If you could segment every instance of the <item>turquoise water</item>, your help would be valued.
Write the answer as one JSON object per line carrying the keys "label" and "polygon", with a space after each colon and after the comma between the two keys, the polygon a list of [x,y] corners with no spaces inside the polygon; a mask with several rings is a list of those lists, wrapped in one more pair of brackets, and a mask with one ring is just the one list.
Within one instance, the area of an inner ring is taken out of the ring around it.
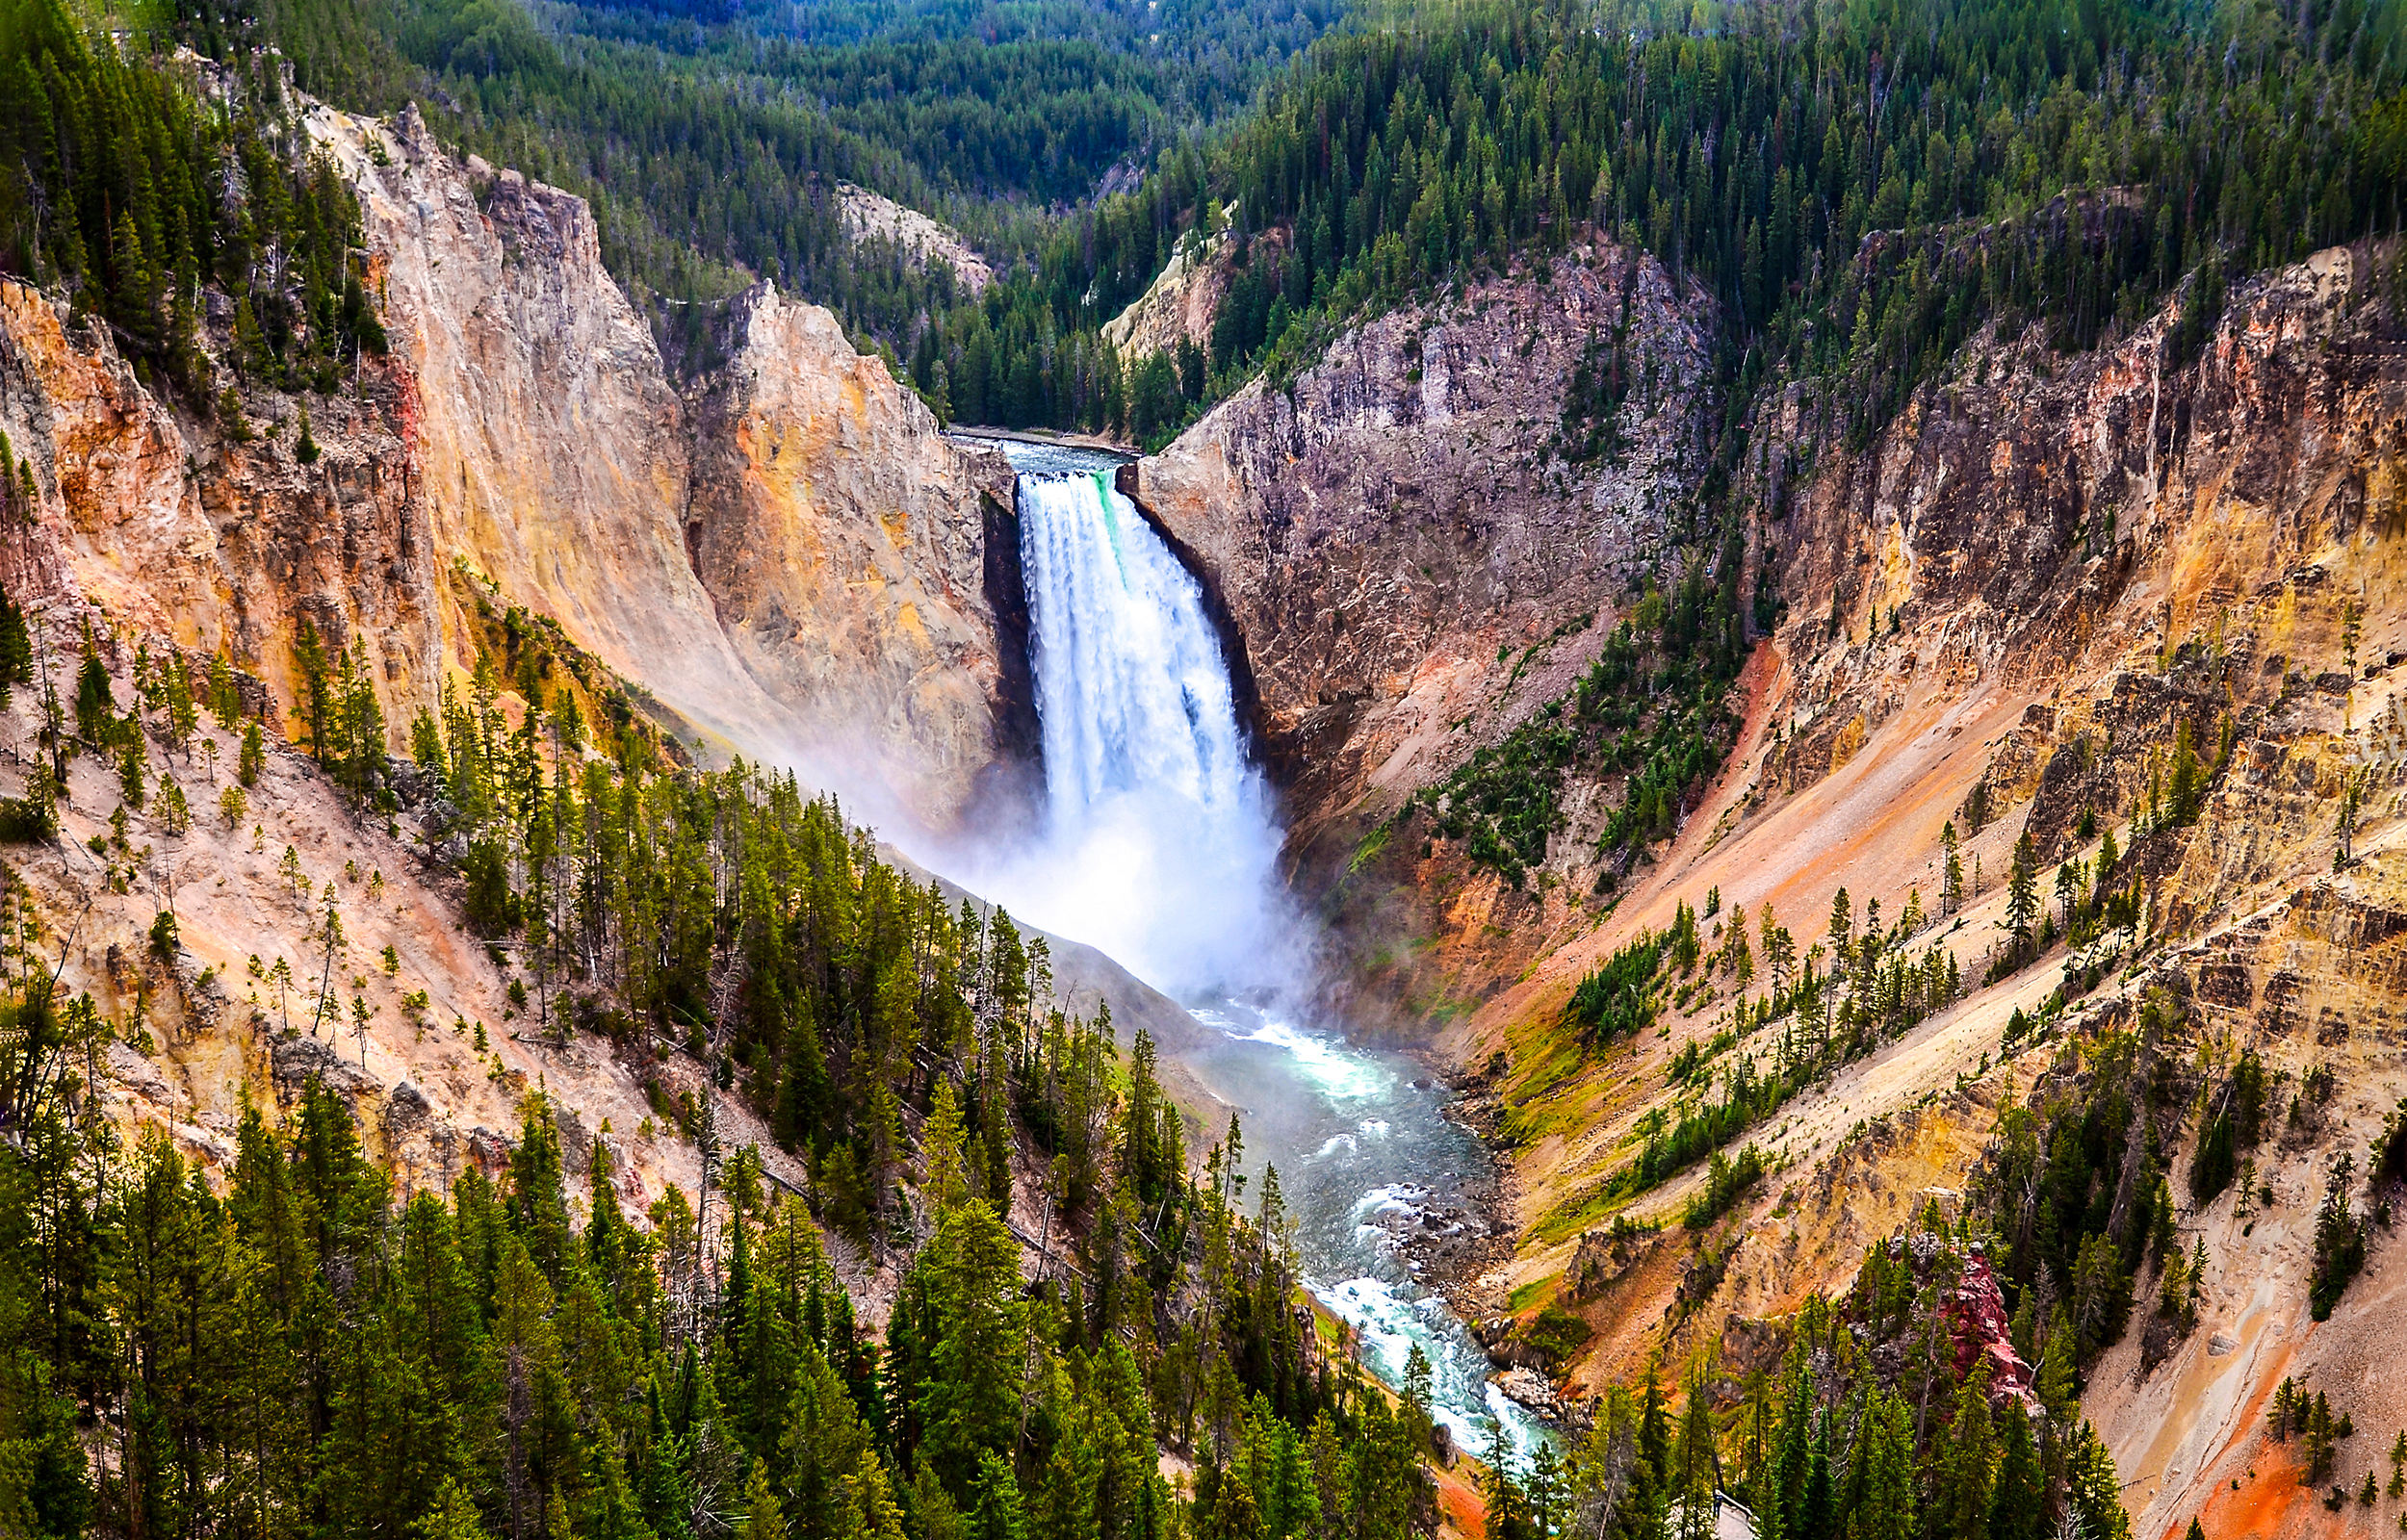
{"label": "turquoise water", "polygon": [[1180,1057],[1204,1085],[1238,1110],[1252,1194],[1258,1194],[1262,1167],[1275,1166],[1293,1220],[1300,1267],[1315,1298],[1355,1330],[1363,1362],[1390,1385],[1401,1385],[1411,1348],[1418,1346],[1432,1362],[1434,1412],[1462,1449],[1482,1452],[1499,1420],[1524,1456],[1548,1433],[1543,1424],[1488,1382],[1488,1358],[1438,1291],[1425,1280],[1439,1265],[1425,1253],[1453,1238],[1473,1242],[1484,1229],[1481,1201],[1493,1180],[1492,1158],[1472,1133],[1442,1116],[1454,1093],[1408,1057],[1353,1044],[1334,1033],[1295,1026],[1272,1012],[1224,1000],[1191,1013],[1219,1035]]}

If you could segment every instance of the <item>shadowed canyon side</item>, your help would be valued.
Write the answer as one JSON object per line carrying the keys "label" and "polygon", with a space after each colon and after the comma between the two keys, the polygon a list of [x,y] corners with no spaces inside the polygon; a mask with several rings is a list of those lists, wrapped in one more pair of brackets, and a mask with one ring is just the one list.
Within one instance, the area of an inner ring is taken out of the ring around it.
{"label": "shadowed canyon side", "polygon": [[[1545,934],[1444,914],[1455,901],[1411,884],[1346,882],[1366,844],[1412,793],[1531,719],[1588,668],[1696,484],[1710,306],[1643,254],[1600,242],[1436,302],[1407,306],[1342,335],[1283,388],[1255,380],[1123,477],[1231,615],[1256,704],[1257,746],[1286,802],[1289,857],[1305,888],[1329,895],[1344,1010],[1365,1030],[1400,1029],[1459,980],[1512,977]],[[1412,939],[1453,929],[1475,938],[1453,960],[1432,960]]]}
{"label": "shadowed canyon side", "polygon": [[[1255,381],[1134,471],[1134,494],[1214,582],[1244,638],[1257,697],[1263,754],[1293,800],[1300,837],[1309,840],[1366,795],[1379,809],[1538,695],[1535,687],[1500,704],[1487,699],[1499,649],[1523,650],[1621,588],[1660,530],[1661,506],[1692,487],[1705,321],[1650,258],[1604,245],[1554,261],[1550,271],[1490,280],[1441,303],[1403,308],[1344,335],[1284,388]],[[1656,392],[1626,409],[1637,443],[1612,465],[1571,465],[1550,454],[1565,431],[1566,387],[1596,343],[1623,324]],[[1595,638],[1584,637],[1543,658],[1544,678],[1575,669]]]}

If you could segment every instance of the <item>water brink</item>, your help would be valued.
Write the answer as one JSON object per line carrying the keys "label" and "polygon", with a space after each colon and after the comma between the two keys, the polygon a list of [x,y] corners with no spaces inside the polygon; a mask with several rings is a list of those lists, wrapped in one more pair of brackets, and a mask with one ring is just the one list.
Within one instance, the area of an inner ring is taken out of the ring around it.
{"label": "water brink", "polygon": [[1155,985],[1178,991],[1277,987],[1294,971],[1275,867],[1279,841],[1267,788],[1246,758],[1228,666],[1198,583],[1103,469],[1023,469],[1018,489],[1023,576],[1030,608],[1031,654],[1046,783],[1045,881],[1029,884],[1022,906],[1031,918],[1119,955]]}

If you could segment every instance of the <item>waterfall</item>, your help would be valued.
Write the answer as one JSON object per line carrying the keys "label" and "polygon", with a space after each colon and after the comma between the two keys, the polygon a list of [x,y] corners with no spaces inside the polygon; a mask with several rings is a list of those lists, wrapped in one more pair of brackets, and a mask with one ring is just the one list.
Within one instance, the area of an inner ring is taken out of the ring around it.
{"label": "waterfall", "polygon": [[1193,806],[1211,837],[1250,816],[1249,787],[1227,667],[1195,580],[1103,472],[1024,475],[1018,485],[1048,814],[1060,829],[1075,829],[1114,799],[1144,788],[1164,789]]}
{"label": "waterfall", "polygon": [[1021,881],[1005,881],[1015,910],[1048,927],[1102,947],[1158,987],[1183,994],[1275,986],[1292,977],[1292,927],[1285,923],[1275,863],[1280,842],[1267,787],[1246,758],[1228,665],[1197,581],[1112,480],[1111,462],[1051,450],[1018,450],[1018,503],[1045,785],[1043,848]]}

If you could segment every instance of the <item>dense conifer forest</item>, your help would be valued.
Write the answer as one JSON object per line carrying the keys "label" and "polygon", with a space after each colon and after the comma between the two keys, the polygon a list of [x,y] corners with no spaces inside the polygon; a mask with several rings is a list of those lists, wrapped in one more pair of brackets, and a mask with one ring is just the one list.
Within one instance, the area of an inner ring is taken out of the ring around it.
{"label": "dense conifer forest", "polygon": [[[302,636],[298,725],[318,764],[364,818],[410,812],[468,847],[466,923],[516,970],[522,1032],[599,1031],[637,1067],[682,1053],[703,1071],[698,1092],[654,1083],[656,1116],[719,1157],[706,1187],[624,1213],[609,1153],[531,1094],[506,1159],[428,1184],[373,1164],[347,1100],[321,1081],[246,1107],[223,1172],[192,1166],[162,1129],[125,1142],[94,1099],[97,1056],[139,1025],[56,988],[42,928],[11,905],[0,1041],[0,1517],[24,1535],[398,1534],[424,1540],[874,1536],[889,1540],[1383,1540],[1436,1528],[1429,1365],[1415,1359],[1393,1393],[1368,1380],[1303,1296],[1275,1168],[1252,1184],[1235,1117],[1196,1163],[1149,1042],[1056,1007],[1044,940],[889,865],[835,806],[757,768],[686,769],[548,629],[504,615],[469,690],[410,724],[411,759],[392,759],[360,661]],[[1747,1502],[1769,1535],[1928,1540],[2125,1530],[2112,1463],[2079,1415],[2079,1377],[2134,1313],[2136,1279],[2157,1269],[2152,1333],[2195,1326],[2162,1165],[2146,1162],[2135,1205],[2111,1204],[2133,1125],[2169,1144],[2191,1095],[2163,1051],[2172,1018],[2153,1003],[2133,1031],[2066,1043],[2050,1098],[2008,1116],[1967,1212],[1876,1245],[1848,1297],[1807,1304],[1781,1370],[1730,1389],[1675,1361],[1602,1398],[1586,1431],[1522,1455],[1499,1435],[1483,1453],[1484,1533],[1504,1540],[1688,1533],[1721,1490]],[[1764,914],[1765,1025],[1782,1025],[1774,1072],[1726,1065],[1727,1098],[1652,1135],[1621,1197],[1712,1154],[1713,1177],[1685,1212],[1699,1260],[1683,1298],[1709,1296],[1732,1242],[1723,1216],[1766,1164],[1717,1153],[1805,1079],[1896,1028],[1937,988],[1901,950],[1916,920],[1855,914],[1833,903],[1826,979]],[[69,712],[46,695],[40,721],[51,752],[106,757],[136,804],[152,750],[164,759],[210,714],[244,742],[234,784],[257,783],[260,748],[230,670],[138,654],[129,701],[88,640]],[[1603,1047],[1644,1028],[1656,976],[1748,979],[1753,931],[1735,909],[1709,953],[1688,911],[1575,999]],[[1988,1242],[2031,1385],[2003,1385],[1961,1335],[1959,1301],[1989,1273]],[[2260,1132],[2263,1072],[2242,1065],[2223,1097],[2232,1127],[2189,1179],[2212,1186]],[[749,1101],[805,1175],[781,1181],[757,1147],[721,1148],[722,1097]],[[257,970],[248,1032],[318,1032],[329,999],[271,1018]],[[862,1319],[863,1262],[893,1270],[882,1327]],[[1702,1089],[1730,1044],[1719,1039],[1674,1067]],[[345,945],[331,907],[309,944]],[[2342,1197],[2328,1230],[2363,1237]]]}
{"label": "dense conifer forest", "polygon": [[[531,649],[526,727],[505,732],[488,688],[416,726],[420,764],[389,764],[354,658],[302,657],[311,750],[367,817],[405,789],[471,837],[468,923],[518,965],[526,1031],[601,1030],[638,1066],[686,1051],[707,1069],[701,1095],[653,1085],[657,1115],[720,1157],[702,1192],[670,1190],[640,1218],[622,1213],[607,1142],[567,1144],[543,1095],[531,1095],[505,1169],[461,1168],[443,1189],[410,1188],[370,1161],[346,1100],[314,1079],[288,1105],[249,1104],[230,1168],[215,1181],[156,1130],[126,1145],[95,1100],[96,1056],[133,1024],[55,988],[39,927],[12,926],[0,1047],[0,1518],[21,1535],[379,1534],[431,1536],[1168,1536],[1217,1524],[1230,1533],[1397,1534],[1429,1511],[1427,1399],[1390,1399],[1325,1345],[1302,1300],[1275,1168],[1250,1184],[1235,1118],[1197,1164],[1142,1033],[1123,1056],[1107,1021],[1069,1018],[1052,1001],[1044,941],[890,867],[830,804],[746,766],[708,775],[666,767],[626,730],[589,757],[573,693],[548,710]],[[127,706],[89,648],[73,718],[47,717],[59,748],[137,764],[212,709],[239,721],[222,689],[197,688],[180,660],[142,671]],[[800,1188],[775,1178],[755,1148],[720,1149],[713,1108],[722,1094],[752,1100],[809,1176]],[[319,1032],[327,1002],[268,1014],[277,983],[255,969],[247,1032]],[[892,1259],[895,1294],[881,1331],[856,1312],[861,1257]],[[1157,1468],[1164,1448],[1196,1464],[1192,1507]],[[346,944],[331,904],[310,937],[333,957]],[[832,1231],[857,1275],[841,1278],[820,1237]],[[1044,1215],[1039,1235],[1015,1234],[1014,1213]]]}
{"label": "dense conifer forest", "polygon": [[[610,264],[678,348],[702,346],[710,300],[761,274],[836,308],[864,346],[881,346],[943,413],[964,421],[1114,429],[1154,438],[1254,372],[1298,369],[1346,321],[1519,260],[1543,260],[1591,229],[1643,248],[1702,286],[1722,314],[1714,381],[1727,424],[1775,372],[1851,381],[1829,397],[1839,429],[1869,432],[1976,327],[2041,324],[2057,348],[2084,349],[2183,291],[2205,321],[2232,275],[2398,225],[2407,160],[2407,39],[2397,8],[2338,0],[2297,6],[1908,0],[1874,7],[1480,4],[1370,11],[1279,64],[1337,18],[1333,10],[1183,6],[1144,26],[1116,9],[884,7],[714,15],[604,6],[533,13],[499,0],[187,0],[168,22],[128,37],[137,51],[184,41],[231,62],[272,40],[308,89],[366,109],[420,99],[439,136],[595,198]],[[1098,329],[1149,284],[1179,241],[1283,233],[1246,275],[1207,358],[1118,359]],[[996,260],[1003,281],[971,297],[945,269],[844,240],[832,185],[849,179],[946,217]],[[5,175],[12,269],[28,271],[74,178],[20,107]],[[17,0],[26,19],[9,29],[29,72],[91,70],[47,0]],[[168,221],[136,279],[214,271]],[[112,214],[81,236],[102,292],[125,289]],[[174,150],[195,177],[212,149]]]}
{"label": "dense conifer forest", "polygon": [[201,100],[185,75],[98,37],[55,0],[10,0],[0,11],[0,269],[72,295],[77,312],[103,321],[144,377],[174,388],[204,417],[216,406],[219,379],[200,339],[210,291],[233,301],[236,367],[274,386],[329,390],[345,364],[386,346],[382,327],[362,283],[356,203],[327,166],[308,158],[274,70],[238,72],[224,102]]}

